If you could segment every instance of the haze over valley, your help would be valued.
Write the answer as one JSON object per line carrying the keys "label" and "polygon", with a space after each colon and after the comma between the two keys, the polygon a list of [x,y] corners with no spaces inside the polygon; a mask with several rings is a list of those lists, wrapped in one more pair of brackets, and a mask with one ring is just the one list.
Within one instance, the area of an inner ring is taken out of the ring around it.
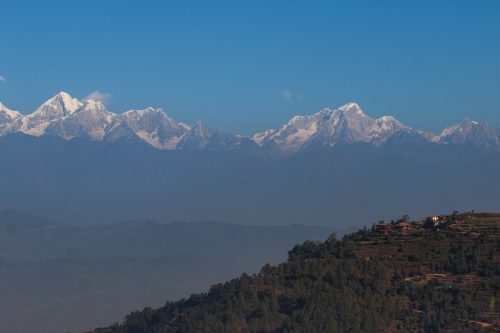
{"label": "haze over valley", "polygon": [[[47,218],[3,209],[0,213],[0,301],[2,329],[12,333],[37,332],[43,333],[62,332],[78,332],[119,320],[131,309],[162,305],[168,300],[173,300],[204,290],[214,283],[236,277],[242,272],[256,273],[264,263],[276,264],[285,259],[289,248],[307,239],[325,239],[334,230],[321,227],[291,226],[250,226],[209,222],[187,223],[164,223],[152,220],[136,220],[91,227],[68,226]],[[340,235],[347,231],[337,230]]]}

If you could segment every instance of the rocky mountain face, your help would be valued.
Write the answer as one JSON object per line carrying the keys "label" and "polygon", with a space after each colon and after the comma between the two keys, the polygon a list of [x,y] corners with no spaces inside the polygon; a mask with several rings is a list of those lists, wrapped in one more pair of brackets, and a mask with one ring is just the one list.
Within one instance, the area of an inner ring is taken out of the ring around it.
{"label": "rocky mountain face", "polygon": [[0,104],[0,133],[5,132],[9,131],[8,130],[9,125],[22,117],[21,113],[9,109],[1,103]]}
{"label": "rocky mountain face", "polygon": [[458,124],[445,128],[439,135],[411,128],[401,123],[392,116],[386,116],[376,119],[368,117],[356,103],[349,103],[337,109],[324,109],[314,115],[296,116],[277,130],[272,129],[253,135],[252,139],[261,146],[277,149],[283,152],[294,152],[314,147],[328,147],[356,143],[370,143],[376,146],[384,145],[390,139],[394,141],[398,138],[416,137],[430,143],[466,145],[474,148],[491,150],[500,149],[500,128],[495,128],[487,123],[480,123],[467,119]]}
{"label": "rocky mountain face", "polygon": [[313,115],[305,116],[296,116],[278,130],[269,130],[262,133],[255,134],[253,138],[255,142],[262,146],[274,146],[283,151],[293,152],[306,147],[315,146],[325,146],[330,147],[342,144],[347,144],[359,142],[365,142],[379,145],[383,143],[392,135],[401,131],[410,131],[411,129],[390,116],[385,116],[378,119],[372,119],[365,114],[357,104],[353,103],[349,103],[335,110],[329,109],[325,109]]}
{"label": "rocky mountain face", "polygon": [[60,121],[70,116],[83,106],[81,102],[67,94],[68,93],[61,92],[44,103],[36,110],[32,114],[22,117],[15,122],[12,127],[12,131],[18,131],[35,136],[40,136],[47,133],[46,129],[54,122]]}
{"label": "rocky mountain face", "polygon": [[138,137],[152,146],[159,149],[175,149],[180,139],[184,136],[191,130],[191,126],[178,122],[171,118],[160,108],[156,109],[150,107],[143,110],[131,110],[119,115],[115,116],[110,123],[107,134],[111,134],[105,138],[112,141],[121,138],[126,138],[134,134]]}
{"label": "rocky mountain face", "polygon": [[441,143],[463,144],[477,148],[496,149],[500,147],[500,128],[495,128],[487,123],[479,123],[467,118],[460,123],[451,126],[443,130],[438,139]]}
{"label": "rocky mountain face", "polygon": [[67,140],[75,138],[86,138],[99,141],[103,139],[106,131],[114,116],[112,113],[108,112],[102,102],[98,101],[88,100],[76,110],[70,114],[50,121],[43,134],[57,136]]}
{"label": "rocky mountain face", "polygon": [[349,103],[336,109],[326,108],[313,115],[296,116],[278,129],[271,129],[249,136],[233,135],[208,128],[201,122],[191,126],[169,117],[162,109],[150,107],[142,110],[131,110],[118,115],[109,111],[102,102],[93,100],[79,101],[63,91],[44,103],[33,113],[25,116],[0,104],[0,136],[16,133],[39,137],[44,136],[54,136],[69,140],[76,138],[110,142],[121,141],[141,141],[161,150],[254,150],[258,149],[283,154],[289,154],[314,148],[329,147],[357,143],[367,143],[377,146],[383,145],[390,139],[395,140],[399,137],[418,137],[430,143],[464,145],[478,149],[495,150],[500,149],[500,128],[496,128],[486,123],[479,123],[468,119],[445,129],[439,135],[414,129],[403,124],[390,115],[374,119],[366,115],[356,103]]}
{"label": "rocky mountain face", "polygon": [[110,142],[121,141],[142,141],[158,149],[172,150],[182,146],[187,149],[224,148],[240,141],[239,137],[227,134],[223,135],[216,131],[205,127],[196,126],[192,129],[189,125],[177,121],[169,117],[162,109],[150,107],[142,110],[130,110],[121,114],[116,114],[109,111],[101,101],[89,100],[81,102],[66,93],[61,92],[44,103],[33,113],[25,116],[15,111],[10,110],[2,104],[0,108],[0,136],[16,133],[39,137],[44,136],[54,136],[69,140],[76,138]]}

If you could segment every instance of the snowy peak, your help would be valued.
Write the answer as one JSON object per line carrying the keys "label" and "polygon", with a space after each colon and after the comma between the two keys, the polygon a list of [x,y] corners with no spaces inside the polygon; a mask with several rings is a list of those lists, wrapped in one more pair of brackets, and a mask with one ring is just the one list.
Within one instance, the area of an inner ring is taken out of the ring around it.
{"label": "snowy peak", "polygon": [[322,114],[331,118],[339,118],[339,119],[343,118],[348,119],[354,121],[359,121],[362,119],[372,119],[366,115],[361,108],[357,103],[348,103],[336,109],[327,108],[319,112],[319,114]]}
{"label": "snowy peak", "polygon": [[1,103],[0,104],[0,136],[13,132],[16,126],[16,122],[18,122],[22,117],[21,113],[12,110],[8,108]]}
{"label": "snowy peak", "polygon": [[13,121],[22,117],[21,113],[17,112],[19,111],[14,111],[8,108],[0,102],[0,124]]}
{"label": "snowy peak", "polygon": [[101,101],[89,100],[84,101],[84,105],[74,112],[71,116],[76,116],[81,113],[88,114],[88,117],[104,119],[109,123],[114,119],[117,115],[111,112],[109,112],[105,105]]}
{"label": "snowy peak", "polygon": [[293,152],[309,146],[332,146],[357,142],[369,142],[378,145],[382,144],[393,134],[397,132],[410,129],[391,116],[385,116],[378,119],[373,119],[367,116],[357,103],[348,103],[336,109],[326,108],[313,115],[301,116],[295,116],[288,122],[278,130],[270,130],[252,135],[253,141],[262,146],[273,146],[283,152]]}
{"label": "snowy peak", "polygon": [[157,108],[149,107],[145,109],[139,109],[129,110],[118,116],[132,124],[137,124],[141,123],[146,125],[151,123],[153,121],[173,121],[165,112],[162,108]]}
{"label": "snowy peak", "polygon": [[384,116],[377,119],[376,118],[376,122],[382,126],[387,127],[398,127],[403,126],[398,120],[391,116]]}
{"label": "snowy peak", "polygon": [[116,114],[109,112],[104,104],[100,101],[90,100],[86,100],[82,106],[65,118],[77,117],[82,120],[93,118],[99,118],[106,119],[109,123],[116,115]]}
{"label": "snowy peak", "polygon": [[115,116],[115,114],[109,112],[101,101],[87,100],[76,110],[66,116],[49,121],[45,129],[44,134],[58,136],[67,140],[75,138],[85,138],[95,141],[99,141],[103,140],[107,128]]}
{"label": "snowy peak", "polygon": [[375,125],[376,123],[375,129],[376,129],[374,133],[376,135],[390,135],[397,132],[409,130],[410,128],[406,126],[393,117],[391,116],[384,116],[375,120]]}
{"label": "snowy peak", "polygon": [[55,118],[63,116],[66,116],[71,114],[84,105],[77,99],[64,92],[61,92],[56,95],[45,102],[30,116],[39,116],[49,118]]}
{"label": "snowy peak", "polygon": [[362,110],[358,104],[356,103],[350,102],[352,103],[348,103],[338,108],[336,111],[341,112],[347,113],[351,113],[364,114]]}
{"label": "snowy peak", "polygon": [[143,109],[136,109],[117,114],[110,112],[100,100],[87,99],[82,102],[62,91],[45,102],[31,114],[24,116],[20,113],[9,109],[0,102],[0,137],[14,133],[21,133],[33,136],[55,136],[68,140],[76,138],[110,142],[144,142],[158,149],[169,150],[227,150],[242,149],[250,151],[262,151],[280,154],[289,154],[310,148],[327,147],[363,142],[379,146],[389,142],[399,142],[401,138],[411,138],[439,144],[456,144],[467,145],[481,149],[500,149],[500,128],[495,128],[486,123],[480,123],[467,118],[461,122],[446,128],[439,135],[413,129],[404,125],[392,116],[385,116],[375,119],[366,115],[357,103],[348,103],[336,108],[325,108],[314,114],[294,116],[278,129],[271,129],[247,137],[225,133],[207,127],[200,121],[192,127],[168,116],[163,109],[150,107]]}
{"label": "snowy peak", "polygon": [[[175,149],[179,140],[192,128],[184,123],[178,122],[167,115],[163,109],[150,107],[142,110],[130,110],[116,117],[112,128],[120,128],[123,133],[131,131],[135,133],[139,138],[151,145],[159,149]],[[130,130],[122,130],[127,127]]]}
{"label": "snowy peak", "polygon": [[166,115],[162,109],[158,108],[156,109],[152,107],[149,107],[145,109],[137,109],[129,110],[123,113],[122,116],[127,117],[141,118],[148,114],[158,114],[162,113]]}
{"label": "snowy peak", "polygon": [[75,110],[75,112],[79,110],[85,110],[91,112],[107,112],[105,105],[100,101],[97,101],[89,99],[84,102],[83,107],[79,108],[80,109]]}
{"label": "snowy peak", "polygon": [[64,92],[61,92],[56,95],[45,102],[31,114],[22,118],[17,129],[23,133],[35,136],[40,136],[44,134],[50,122],[71,115],[84,105],[75,98]]}
{"label": "snowy peak", "polygon": [[466,136],[477,126],[479,126],[479,123],[470,119],[471,118],[465,118],[462,122],[455,124],[444,129],[441,134],[441,137],[445,138],[446,137],[452,136],[458,134],[465,136]]}
{"label": "snowy peak", "polygon": [[467,145],[472,147],[484,149],[495,149],[500,148],[500,130],[493,127],[487,123],[479,123],[466,117],[462,122],[451,126],[444,129],[438,137],[437,141],[442,143]]}

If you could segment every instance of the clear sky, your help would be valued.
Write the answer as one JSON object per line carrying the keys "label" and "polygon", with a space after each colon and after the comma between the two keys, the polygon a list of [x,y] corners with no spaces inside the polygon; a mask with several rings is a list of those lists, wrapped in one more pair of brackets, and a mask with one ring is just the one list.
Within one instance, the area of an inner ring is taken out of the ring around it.
{"label": "clear sky", "polygon": [[200,119],[212,127],[245,134],[280,125],[294,115],[313,113],[324,107],[336,107],[351,101],[358,102],[369,116],[393,115],[409,126],[436,131],[467,116],[500,126],[500,0],[400,1],[149,1],[1,1],[0,8],[0,102],[26,113],[32,112],[42,101],[63,90],[81,99],[96,90],[103,93],[110,110],[119,113],[127,109],[160,106],[176,119],[190,123]]}

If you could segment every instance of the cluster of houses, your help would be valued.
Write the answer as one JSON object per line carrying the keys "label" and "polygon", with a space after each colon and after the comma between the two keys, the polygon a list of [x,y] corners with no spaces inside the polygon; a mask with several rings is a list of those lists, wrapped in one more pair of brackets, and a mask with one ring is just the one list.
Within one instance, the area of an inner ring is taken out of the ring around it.
{"label": "cluster of houses", "polygon": [[430,229],[434,230],[439,229],[439,227],[447,223],[446,217],[441,216],[429,216],[425,220],[413,221],[400,220],[396,222],[386,223],[382,221],[375,225],[375,231],[380,234],[388,235],[393,232],[405,233],[411,233],[423,229]]}

